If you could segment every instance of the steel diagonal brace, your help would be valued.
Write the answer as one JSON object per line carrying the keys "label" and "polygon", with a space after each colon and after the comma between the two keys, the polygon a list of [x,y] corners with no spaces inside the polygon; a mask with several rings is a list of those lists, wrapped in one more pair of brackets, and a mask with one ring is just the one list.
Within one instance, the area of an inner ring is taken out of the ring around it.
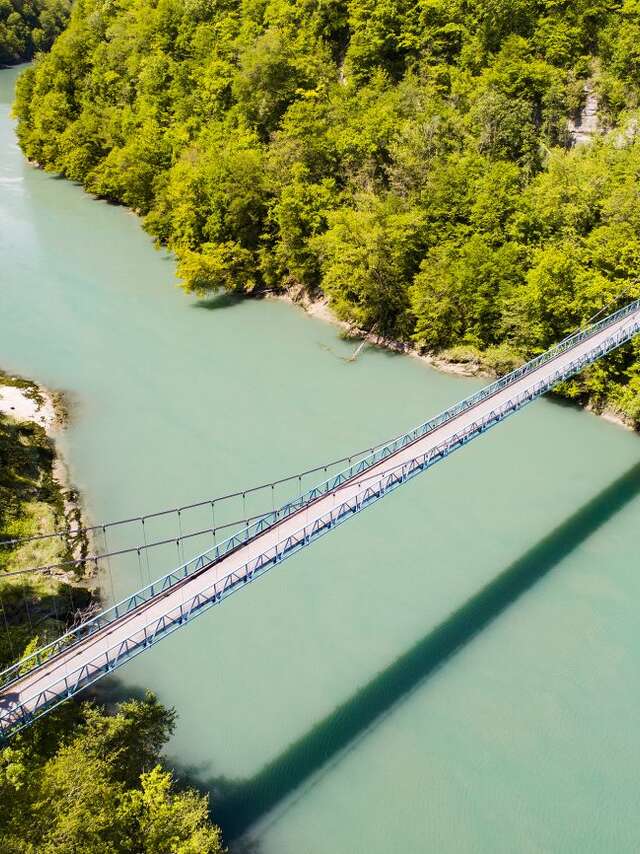
{"label": "steel diagonal brace", "polygon": [[[476,403],[486,399],[509,384],[505,379],[514,382],[550,359],[547,353],[482,391],[373,454],[369,463],[361,461],[352,469],[311,491],[312,498],[327,494],[329,482],[336,488],[350,479],[358,482],[358,490],[354,496],[301,528],[245,565],[194,596],[188,606],[174,607],[151,624],[81,667],[69,677],[59,678],[0,716],[0,730],[5,735],[20,728],[146,648],[269,569],[385,495],[515,412],[560,382],[634,336],[640,329],[640,318],[576,359],[534,384],[460,431],[455,431],[426,453],[375,475],[365,476],[374,463],[387,458],[398,449],[409,445],[429,427],[435,429]],[[253,528],[237,534],[213,550],[198,556],[173,572],[49,645],[3,673],[4,689],[20,680],[19,670],[27,663],[35,663],[37,670],[49,666],[51,653],[59,655],[74,641],[78,643],[154,597],[156,589],[166,590],[192,579],[260,531],[273,525],[267,523],[271,516],[265,516]],[[271,515],[277,522],[291,514],[292,509],[311,505],[300,498]],[[574,337],[573,346],[588,337],[586,332]],[[565,352],[568,348],[564,341],[553,353]],[[375,483],[359,488],[369,477],[376,479]],[[604,329],[608,322],[602,322],[593,328]],[[612,317],[619,319],[621,312]]]}

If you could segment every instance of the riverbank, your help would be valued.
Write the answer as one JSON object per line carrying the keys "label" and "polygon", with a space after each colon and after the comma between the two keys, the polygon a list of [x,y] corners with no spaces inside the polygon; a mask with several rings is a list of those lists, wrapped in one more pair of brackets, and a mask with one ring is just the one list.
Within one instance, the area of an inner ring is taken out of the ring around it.
{"label": "riverbank", "polygon": [[[32,425],[38,429],[32,429],[30,439],[32,447],[41,451],[39,480],[43,483],[51,480],[47,487],[50,493],[47,512],[35,514],[21,522],[16,533],[11,537],[32,537],[58,530],[66,530],[72,556],[79,559],[86,556],[89,544],[85,534],[74,533],[87,527],[80,495],[71,482],[67,466],[58,446],[56,438],[69,422],[69,408],[63,394],[49,390],[33,381],[0,371],[0,414],[12,422]],[[32,546],[27,554],[19,553],[14,560],[20,569],[26,558],[29,565],[46,565],[32,562],[39,554],[38,547]],[[41,547],[40,552],[41,559],[53,556]]]}
{"label": "riverbank", "polygon": [[[21,540],[18,544],[0,547],[0,590],[6,622],[6,631],[0,646],[0,657],[3,664],[13,659],[37,637],[40,642],[56,635],[75,619],[77,613],[96,608],[98,597],[93,573],[81,564],[71,567],[59,567],[48,572],[24,574],[24,570],[58,564],[85,557],[88,552],[88,542],[85,532],[77,533],[84,525],[80,496],[70,482],[67,468],[57,446],[56,437],[69,419],[62,395],[50,391],[30,380],[0,371],[0,541]],[[65,531],[67,536],[37,539],[55,531]]]}
{"label": "riverbank", "polygon": [[446,373],[470,377],[496,377],[496,372],[492,373],[487,365],[475,360],[461,361],[423,353],[408,343],[371,333],[339,319],[330,307],[328,299],[323,296],[313,300],[306,292],[291,290],[283,292],[272,292],[268,294],[269,298],[279,299],[302,308],[309,315],[339,328],[346,337],[418,359],[433,367]]}
{"label": "riverbank", "polygon": [[[120,697],[140,696],[148,687],[181,713],[166,753],[181,775],[212,793],[212,807],[229,839],[242,827],[251,839],[232,848],[270,854],[323,854],[327,851],[422,854],[429,843],[446,851],[638,850],[640,833],[634,815],[640,735],[635,718],[640,685],[636,603],[640,595],[634,550],[640,501],[636,436],[578,412],[543,400],[390,497],[223,606],[211,609],[153,650],[132,659],[111,682]],[[65,451],[95,519],[124,518],[148,508],[179,504],[288,473],[400,432],[471,391],[473,383],[371,347],[353,365],[345,364],[359,343],[339,340],[334,326],[317,323],[291,306],[265,301],[185,297],[175,285],[174,266],[123,209],[94,201],[72,184],[26,166],[5,119],[1,174],[21,179],[0,191],[0,242],[6,247],[0,328],[2,359],[77,395],[83,410],[65,435]],[[76,762],[71,798],[29,785],[2,790],[0,800],[29,823],[33,814],[23,796],[60,808],[61,818],[86,790],[89,818],[95,810],[95,744]],[[136,556],[111,563],[118,597],[141,586]],[[52,715],[24,736],[36,739],[57,718]],[[51,829],[30,844],[41,851]],[[67,702],[56,715],[72,712],[79,704]],[[18,72],[5,72],[5,93]],[[175,545],[165,564],[175,567]]]}
{"label": "riverbank", "polygon": [[19,421],[31,421],[43,426],[47,434],[51,434],[55,427],[64,423],[65,419],[61,401],[56,396],[34,382],[8,374],[0,370],[0,414],[13,418]]}
{"label": "riverbank", "polygon": [[[302,309],[309,315],[339,328],[345,337],[360,342],[351,358],[356,359],[364,345],[368,344],[417,359],[443,373],[460,376],[493,379],[500,377],[522,364],[525,360],[503,344],[484,354],[471,347],[459,346],[436,355],[423,352],[409,343],[370,333],[338,318],[325,296],[312,299],[304,289],[289,289],[282,291],[271,291],[266,294],[267,298],[285,301]],[[590,400],[583,404],[575,400],[570,400],[573,404],[615,425],[636,432],[640,426],[616,410],[610,408],[598,409]],[[568,400],[565,396],[558,394],[561,399]]]}
{"label": "riverbank", "polygon": [[[68,703],[0,749],[0,834],[6,850],[55,850],[64,838],[73,850],[104,850],[105,839],[118,850],[142,850],[151,836],[161,851],[187,850],[211,854],[223,854],[221,830],[209,820],[207,798],[192,788],[178,787],[160,752],[174,730],[176,715],[148,692],[143,700],[128,698],[107,709],[94,703]],[[92,589],[92,578],[81,563],[75,570],[19,575],[21,569],[66,560],[86,545],[86,539],[65,537],[28,542],[15,548],[2,549],[1,541],[79,528],[84,525],[78,492],[72,487],[55,439],[68,420],[63,397],[29,380],[0,372],[0,655],[0,669],[60,636],[69,626],[87,617],[98,604],[97,590]],[[96,810],[97,801],[103,805],[105,820]],[[73,802],[73,820],[68,819]]]}

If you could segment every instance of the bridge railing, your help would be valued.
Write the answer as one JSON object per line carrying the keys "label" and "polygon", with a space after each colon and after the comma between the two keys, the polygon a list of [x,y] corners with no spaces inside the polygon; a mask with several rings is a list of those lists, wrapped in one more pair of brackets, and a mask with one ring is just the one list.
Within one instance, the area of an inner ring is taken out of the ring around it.
{"label": "bridge railing", "polygon": [[255,537],[317,499],[331,492],[347,481],[354,479],[393,454],[456,418],[461,414],[493,396],[508,386],[530,374],[580,343],[632,314],[640,309],[640,299],[599,322],[576,333],[549,350],[434,417],[382,447],[305,493],[255,521],[229,538],[182,564],[178,568],[115,604],[81,625],[71,630],[0,673],[0,689],[19,679],[25,673],[73,644],[83,640],[156,596],[220,560]]}
{"label": "bridge railing", "polygon": [[20,728],[28,722],[101,677],[214,604],[225,598],[284,559],[425,469],[430,467],[547,391],[560,381],[576,373],[588,364],[623,343],[640,330],[640,318],[627,330],[622,330],[601,342],[595,350],[587,352],[555,372],[538,380],[461,430],[447,435],[435,446],[411,459],[357,479],[357,493],[341,501],[275,544],[270,544],[265,550],[225,576],[186,597],[181,603],[169,605],[167,611],[149,623],[135,629],[126,640],[116,643],[87,662],[60,675],[52,675],[51,681],[0,714],[0,733],[7,734]]}

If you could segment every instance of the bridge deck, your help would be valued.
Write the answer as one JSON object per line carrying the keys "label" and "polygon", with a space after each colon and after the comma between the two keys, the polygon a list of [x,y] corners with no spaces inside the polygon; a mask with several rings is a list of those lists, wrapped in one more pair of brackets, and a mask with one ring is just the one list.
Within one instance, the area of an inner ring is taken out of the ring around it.
{"label": "bridge deck", "polygon": [[463,432],[541,381],[545,381],[580,357],[590,352],[613,334],[625,332],[640,323],[640,307],[634,312],[588,338],[460,415],[373,466],[361,475],[343,483],[333,491],[314,500],[216,562],[209,565],[91,635],[57,654],[0,691],[0,729],[8,728],[17,707],[21,707],[21,714],[27,713],[36,706],[37,698],[44,689],[65,696],[64,679],[85,665],[89,676],[109,650],[126,641],[143,642],[146,628],[165,615],[175,612],[195,595],[210,590],[213,584],[234,572],[242,572],[246,564],[315,522],[321,525],[329,519],[336,507],[361,495],[364,489],[385,478],[391,468],[402,466],[438,447],[453,435]]}

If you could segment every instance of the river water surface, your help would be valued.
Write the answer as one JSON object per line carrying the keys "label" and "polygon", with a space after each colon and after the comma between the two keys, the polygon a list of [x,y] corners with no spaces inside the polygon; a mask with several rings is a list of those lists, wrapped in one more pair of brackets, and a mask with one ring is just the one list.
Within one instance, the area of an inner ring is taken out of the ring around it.
{"label": "river water surface", "polygon": [[[634,852],[640,850],[638,803],[640,744],[640,574],[637,567],[640,506],[640,444],[636,436],[585,413],[548,401],[539,402],[272,572],[123,668],[113,692],[154,690],[163,702],[177,706],[179,722],[167,753],[182,775],[213,792],[213,809],[235,851],[269,854],[420,854],[424,852]],[[411,359],[366,349],[354,364],[345,360],[354,347],[340,340],[335,329],[284,303],[194,299],[176,288],[173,260],[156,250],[128,211],[93,200],[77,187],[29,167],[21,157],[8,113],[17,72],[0,70],[0,364],[70,393],[75,418],[63,441],[69,465],[94,520],[120,517],[194,501],[289,473],[402,432],[478,387],[477,383],[440,374]],[[117,587],[135,587],[135,566],[115,568]]]}

